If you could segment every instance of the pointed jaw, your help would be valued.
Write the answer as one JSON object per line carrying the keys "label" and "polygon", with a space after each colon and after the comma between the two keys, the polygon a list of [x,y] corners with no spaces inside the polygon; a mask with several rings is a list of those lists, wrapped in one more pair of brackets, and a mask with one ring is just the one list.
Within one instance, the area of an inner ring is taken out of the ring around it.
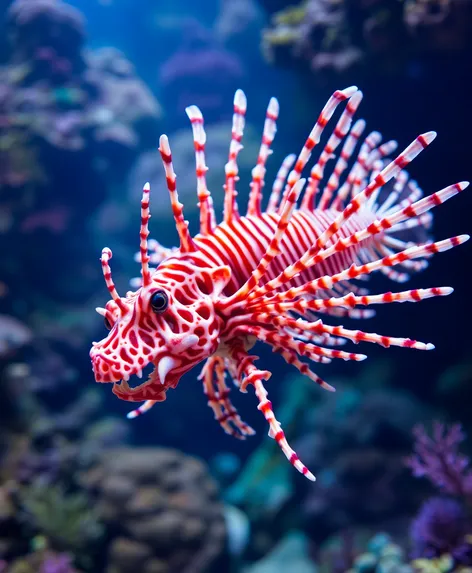
{"label": "pointed jaw", "polygon": [[[129,374],[125,374],[120,381],[114,381],[113,392],[118,396],[123,399],[140,401],[144,395],[146,399],[151,399],[149,396],[152,392],[152,399],[157,400],[161,401],[165,399],[165,392],[171,387],[175,387],[180,377],[174,372],[175,368],[179,366],[179,361],[175,358],[169,355],[162,355],[144,367],[133,371]],[[143,371],[148,369],[150,366],[152,370],[146,379],[143,383]]]}

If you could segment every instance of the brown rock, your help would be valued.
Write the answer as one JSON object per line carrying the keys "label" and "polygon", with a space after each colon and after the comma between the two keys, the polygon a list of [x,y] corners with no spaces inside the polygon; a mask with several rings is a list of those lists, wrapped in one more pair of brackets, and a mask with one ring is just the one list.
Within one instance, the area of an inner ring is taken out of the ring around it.
{"label": "brown rock", "polygon": [[161,490],[155,486],[142,486],[128,502],[126,508],[130,515],[134,516],[139,515],[155,514],[163,509],[166,505],[166,500]]}
{"label": "brown rock", "polygon": [[105,479],[102,485],[103,494],[111,501],[122,502],[129,500],[135,492],[135,488],[132,480],[126,478],[121,476],[110,476],[109,478]]}
{"label": "brown rock", "polygon": [[135,572],[141,570],[145,564],[152,556],[152,551],[147,545],[125,538],[116,538],[113,542],[109,550],[109,559],[113,565],[118,570],[124,572]]}
{"label": "brown rock", "polygon": [[154,546],[165,547],[172,546],[178,534],[183,522],[182,516],[175,512],[167,512],[156,517],[141,519],[128,523],[128,528],[134,537],[142,541],[150,543]]}

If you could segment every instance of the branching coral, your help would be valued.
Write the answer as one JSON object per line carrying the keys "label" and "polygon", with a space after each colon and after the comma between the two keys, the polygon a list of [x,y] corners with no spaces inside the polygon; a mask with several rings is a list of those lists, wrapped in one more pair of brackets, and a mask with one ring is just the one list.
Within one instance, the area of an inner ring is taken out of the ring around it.
{"label": "branching coral", "polygon": [[416,477],[425,477],[441,492],[457,498],[433,497],[424,503],[412,525],[410,532],[415,566],[421,571],[428,572],[434,567],[439,571],[460,571],[462,567],[472,566],[472,524],[462,502],[471,500],[472,492],[472,471],[469,457],[460,452],[459,447],[465,438],[461,425],[457,424],[448,427],[437,421],[433,424],[432,436],[428,435],[424,426],[420,425],[414,429],[415,442],[413,455],[406,459],[406,463]]}
{"label": "branching coral", "polygon": [[468,498],[472,497],[472,469],[470,465],[470,459],[459,451],[459,445],[464,441],[465,436],[460,424],[455,424],[449,427],[437,421],[433,425],[433,430],[431,438],[422,424],[414,428],[414,434],[416,441],[414,447],[414,454],[406,459],[406,464],[412,470],[414,477],[426,477],[436,488],[445,493]]}
{"label": "branching coral", "polygon": [[20,496],[22,506],[34,525],[49,541],[53,547],[64,549],[79,550],[87,547],[90,542],[98,538],[102,533],[102,529],[94,512],[90,507],[87,497],[80,492],[67,494],[60,486],[45,486],[38,482],[24,489]]}

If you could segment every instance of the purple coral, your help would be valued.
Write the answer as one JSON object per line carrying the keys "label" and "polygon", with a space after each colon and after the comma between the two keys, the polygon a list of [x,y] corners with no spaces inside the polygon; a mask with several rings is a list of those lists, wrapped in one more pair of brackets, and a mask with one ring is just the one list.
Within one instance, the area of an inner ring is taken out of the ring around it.
{"label": "purple coral", "polygon": [[411,525],[410,535],[412,546],[413,557],[435,558],[445,554],[451,555],[457,564],[466,565],[472,565],[472,545],[468,538],[471,531],[470,523],[468,523],[466,514],[461,504],[453,499],[441,497],[434,497],[425,502],[420,510],[418,515]]}
{"label": "purple coral", "polygon": [[231,99],[235,90],[240,83],[244,75],[244,69],[238,56],[222,47],[212,31],[205,29],[198,21],[186,20],[183,24],[183,38],[182,45],[164,63],[160,69],[159,78],[165,99],[169,103],[166,107],[167,111],[173,110],[176,117],[171,119],[176,126],[183,109],[192,103],[206,109],[205,118],[206,123],[214,123],[225,118],[226,102]]}
{"label": "purple coral", "polygon": [[46,557],[41,566],[40,573],[73,573],[72,561],[70,556],[64,553],[65,554],[54,555],[50,555]]}
{"label": "purple coral", "polygon": [[459,452],[459,445],[465,440],[465,435],[460,424],[455,424],[448,427],[437,421],[434,424],[431,438],[423,425],[416,426],[413,431],[416,440],[414,446],[414,454],[406,459],[406,465],[412,470],[414,477],[426,477],[432,484],[445,493],[465,497],[472,497],[472,471],[469,457]]}

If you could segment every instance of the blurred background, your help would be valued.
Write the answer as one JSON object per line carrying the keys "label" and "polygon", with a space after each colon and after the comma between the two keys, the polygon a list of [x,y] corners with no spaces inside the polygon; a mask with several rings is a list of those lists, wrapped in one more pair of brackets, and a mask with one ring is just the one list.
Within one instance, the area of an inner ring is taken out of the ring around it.
{"label": "blurred background", "polygon": [[[472,2],[468,0],[218,0],[160,2],[155,0],[0,0],[0,573],[263,573],[472,571],[472,471],[469,467],[472,385],[470,277],[471,251],[468,245],[441,255],[406,288],[452,285],[454,296],[405,307],[381,308],[366,330],[434,342],[436,350],[428,353],[368,346],[366,363],[322,366],[319,373],[338,388],[337,394],[325,393],[289,369],[264,347],[257,348],[263,363],[275,373],[270,382],[271,398],[290,441],[318,479],[314,485],[292,469],[271,439],[252,393],[233,396],[242,417],[258,431],[256,437],[241,443],[224,434],[213,419],[194,369],[150,414],[130,423],[125,417],[130,406],[95,384],[88,355],[91,342],[107,335],[101,318],[93,310],[108,300],[99,262],[101,247],[112,247],[115,280],[121,293],[140,271],[133,257],[138,248],[140,192],[145,181],[152,182],[151,235],[169,247],[177,241],[157,145],[161,132],[170,136],[180,195],[195,232],[197,207],[193,141],[185,107],[195,103],[203,110],[207,135],[208,180],[217,209],[221,209],[234,91],[242,87],[248,98],[247,127],[240,156],[239,200],[247,198],[268,99],[276,95],[281,105],[279,127],[266,179],[271,182],[284,155],[298,151],[332,91],[356,84],[365,94],[360,113],[369,127],[405,146],[420,133],[434,128],[440,137],[409,169],[427,195],[471,175]],[[472,194],[468,191],[435,211],[434,234],[437,239],[471,231]],[[372,287],[379,292],[393,288],[387,280],[375,279]]]}

